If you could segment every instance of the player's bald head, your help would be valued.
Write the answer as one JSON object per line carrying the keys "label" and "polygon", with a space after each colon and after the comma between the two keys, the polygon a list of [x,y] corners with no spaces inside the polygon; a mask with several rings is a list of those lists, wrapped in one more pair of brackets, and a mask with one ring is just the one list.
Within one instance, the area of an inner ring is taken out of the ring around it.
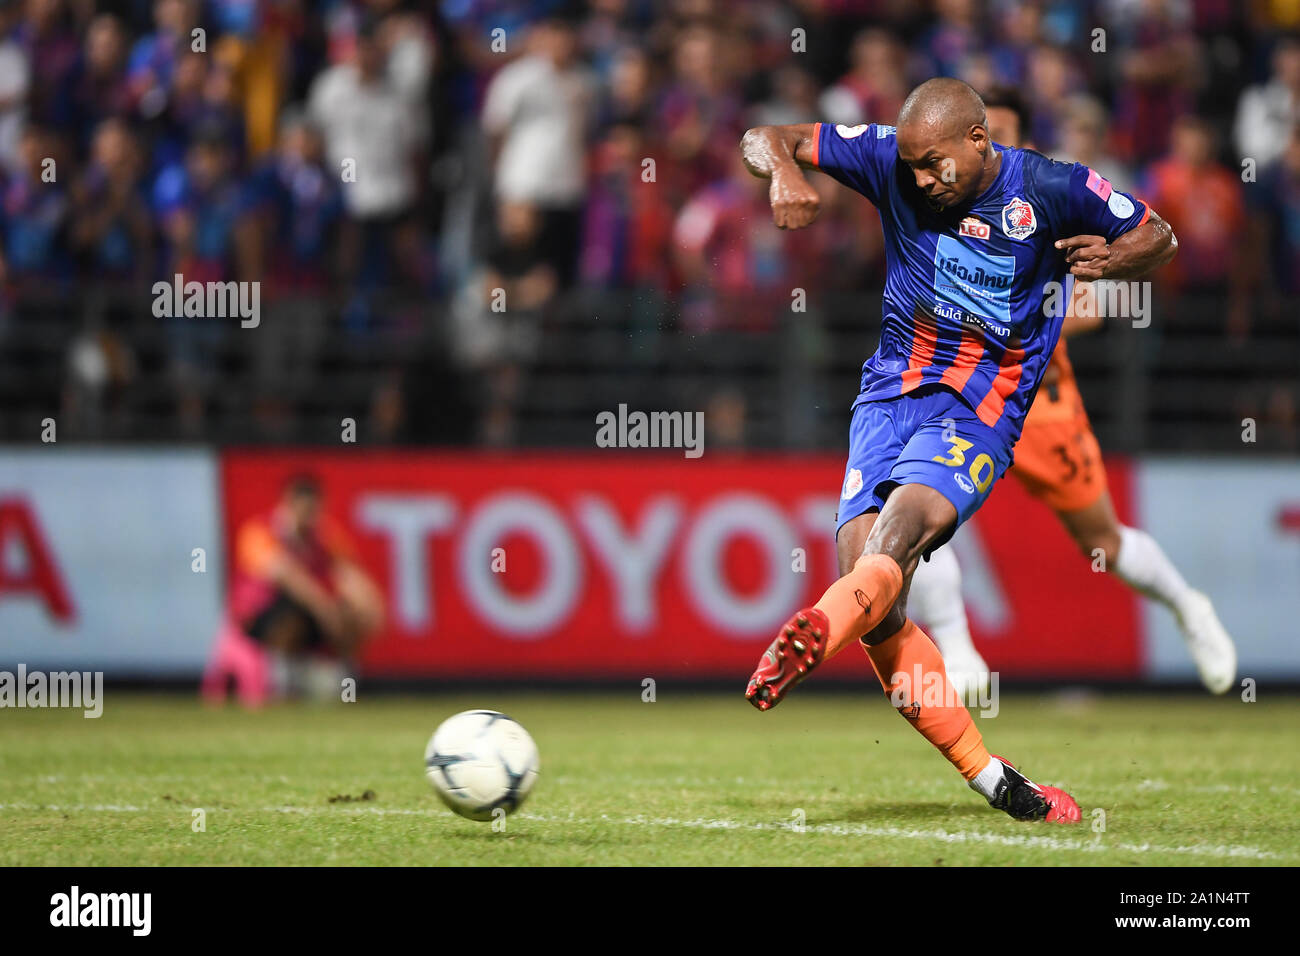
{"label": "player's bald head", "polygon": [[916,87],[905,100],[898,117],[896,134],[900,160],[912,169],[917,185],[934,209],[949,209],[973,198],[982,182],[986,187],[997,166],[997,157],[991,151],[985,107],[978,93],[966,83],[950,78],[934,78]]}
{"label": "player's bald head", "polygon": [[966,83],[953,78],[934,78],[921,84],[909,94],[900,110],[896,125],[900,131],[906,128],[927,131],[936,141],[962,136],[974,125],[986,126],[985,106],[978,93]]}

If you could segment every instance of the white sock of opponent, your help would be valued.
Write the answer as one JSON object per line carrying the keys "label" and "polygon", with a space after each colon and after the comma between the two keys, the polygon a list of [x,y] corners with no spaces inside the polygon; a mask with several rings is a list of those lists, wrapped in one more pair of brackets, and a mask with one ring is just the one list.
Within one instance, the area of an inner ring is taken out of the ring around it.
{"label": "white sock of opponent", "polygon": [[1186,600],[1195,594],[1152,536],[1141,530],[1121,525],[1119,552],[1114,563],[1114,570],[1127,584],[1142,593],[1163,603],[1177,614],[1182,609]]}
{"label": "white sock of opponent", "polygon": [[938,647],[944,658],[963,658],[976,654],[961,593],[961,571],[955,554],[949,545],[944,545],[935,551],[928,562],[923,560],[918,565],[912,577],[908,600],[908,614],[920,623]]}

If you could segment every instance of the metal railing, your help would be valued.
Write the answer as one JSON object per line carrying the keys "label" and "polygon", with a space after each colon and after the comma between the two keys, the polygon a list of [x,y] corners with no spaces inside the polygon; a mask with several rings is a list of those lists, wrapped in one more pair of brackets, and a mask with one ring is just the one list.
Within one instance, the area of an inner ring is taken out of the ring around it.
{"label": "metal railing", "polygon": [[[476,444],[489,436],[525,447],[590,447],[598,411],[617,409],[705,411],[710,447],[841,448],[862,360],[875,348],[880,310],[879,295],[840,295],[809,303],[806,313],[758,306],[744,329],[691,330],[677,302],[659,292],[574,291],[504,330],[500,346],[468,363],[460,356],[464,328],[496,319],[488,313],[458,319],[454,301],[379,295],[358,314],[356,303],[304,298],[265,301],[258,328],[241,328],[238,319],[156,319],[147,291],[96,285],[67,293],[45,288],[10,297],[0,314],[0,441],[39,442],[42,420],[55,418],[60,440],[337,443],[343,418],[357,421],[357,443]],[[1243,419],[1255,419],[1259,450],[1296,451],[1300,435],[1300,302],[1286,302],[1238,342],[1228,335],[1222,296],[1162,298],[1148,328],[1113,319],[1096,333],[1071,341],[1071,354],[1095,429],[1105,449],[1118,452],[1155,451],[1241,452]],[[512,422],[503,433],[483,426],[493,416]]]}

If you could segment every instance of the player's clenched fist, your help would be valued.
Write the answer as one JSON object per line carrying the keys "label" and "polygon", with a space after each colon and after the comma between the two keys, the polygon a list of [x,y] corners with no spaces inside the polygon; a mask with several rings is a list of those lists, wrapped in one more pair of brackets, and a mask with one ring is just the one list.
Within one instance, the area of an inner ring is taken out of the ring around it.
{"label": "player's clenched fist", "polygon": [[775,225],[783,229],[798,229],[811,224],[816,218],[820,209],[820,196],[796,166],[774,170],[771,179],[769,194]]}
{"label": "player's clenched fist", "polygon": [[1055,248],[1066,251],[1066,261],[1070,266],[1070,273],[1083,280],[1097,280],[1105,277],[1105,272],[1110,260],[1110,247],[1105,237],[1094,235],[1080,235],[1056,241]]}

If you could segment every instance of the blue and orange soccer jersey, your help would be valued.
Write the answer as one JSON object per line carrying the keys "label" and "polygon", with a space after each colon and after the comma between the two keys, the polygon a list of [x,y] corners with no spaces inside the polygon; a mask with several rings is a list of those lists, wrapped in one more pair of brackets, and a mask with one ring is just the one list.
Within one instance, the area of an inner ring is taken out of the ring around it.
{"label": "blue and orange soccer jersey", "polygon": [[893,398],[925,385],[947,386],[1009,445],[1014,443],[1059,336],[1068,298],[1066,256],[1053,245],[1056,240],[1084,234],[1100,235],[1111,241],[1147,220],[1149,210],[1144,203],[1112,188],[1111,184],[1085,165],[1055,162],[1035,152],[993,144],[1003,161],[992,185],[973,201],[953,210],[933,211],[897,151],[895,127],[874,124],[852,127],[816,124],[813,165],[870,199],[880,213],[886,245],[887,267],[879,348],[863,365],[860,394],[854,404]]}

